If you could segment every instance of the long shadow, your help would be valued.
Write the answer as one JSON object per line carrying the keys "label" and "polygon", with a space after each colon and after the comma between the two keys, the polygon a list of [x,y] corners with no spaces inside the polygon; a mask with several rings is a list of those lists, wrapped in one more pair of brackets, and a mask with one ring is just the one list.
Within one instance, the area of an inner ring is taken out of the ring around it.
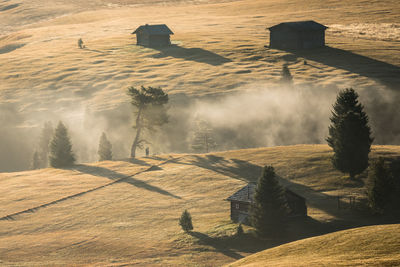
{"label": "long shadow", "polygon": [[284,50],[291,53],[295,56],[322,63],[326,65],[356,73],[362,76],[368,77],[373,79],[392,89],[399,89],[400,77],[400,67],[381,61],[377,60],[348,51],[327,46],[322,48],[307,50]]}
{"label": "long shadow", "polygon": [[[136,179],[132,176],[128,176],[111,170],[106,168],[95,166],[81,165],[77,165],[72,169],[79,171],[79,172],[88,174],[101,177],[105,177],[112,180],[116,180],[118,182],[122,182],[130,184],[135,186],[141,188],[154,192],[164,195],[172,197],[178,199],[182,199],[180,197],[160,188],[156,186],[151,185],[143,181]],[[148,169],[141,172],[137,173],[138,174],[151,170],[153,166]]]}
{"label": "long shadow", "polygon": [[215,66],[221,65],[226,63],[231,62],[231,60],[210,51],[199,48],[187,48],[176,45],[171,45],[166,47],[155,47],[154,49],[158,50],[160,53],[152,56],[155,58],[173,57],[203,63],[209,64]]}
{"label": "long shadow", "polygon": [[262,168],[260,166],[244,161],[236,159],[227,159],[213,155],[206,155],[205,157],[199,156],[194,156],[194,159],[186,163],[184,162],[176,161],[174,162],[178,164],[193,165],[216,172],[226,176],[229,176],[237,179],[242,180],[249,182],[256,182],[261,173]]}
{"label": "long shadow", "polygon": [[[350,226],[356,223],[360,223],[363,219],[359,218],[366,218],[369,216],[362,211],[343,209],[338,209],[337,198],[315,190],[309,187],[287,179],[279,178],[281,184],[291,190],[306,198],[307,206],[318,209],[334,217],[336,221],[348,221]],[[225,159],[225,158],[212,155],[207,155],[205,156],[194,156],[193,160],[186,162],[174,161],[178,164],[193,165],[230,177],[248,182],[256,182],[261,174],[262,167],[246,161],[235,159]],[[339,204],[343,207],[349,204],[344,201],[348,201],[342,199]],[[368,225],[364,223],[361,225]]]}

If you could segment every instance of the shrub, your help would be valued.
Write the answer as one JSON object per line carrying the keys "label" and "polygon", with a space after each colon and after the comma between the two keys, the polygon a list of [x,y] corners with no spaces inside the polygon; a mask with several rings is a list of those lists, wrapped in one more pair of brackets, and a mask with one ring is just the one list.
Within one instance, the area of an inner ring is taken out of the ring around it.
{"label": "shrub", "polygon": [[185,232],[189,232],[189,231],[193,230],[192,219],[190,214],[186,209],[182,214],[179,221],[179,224]]}

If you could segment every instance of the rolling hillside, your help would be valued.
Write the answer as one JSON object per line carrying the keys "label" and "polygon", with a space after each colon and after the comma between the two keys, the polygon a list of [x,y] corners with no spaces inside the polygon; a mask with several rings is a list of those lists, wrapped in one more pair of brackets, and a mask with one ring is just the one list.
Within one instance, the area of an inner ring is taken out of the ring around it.
{"label": "rolling hillside", "polygon": [[400,224],[394,224],[392,225],[385,225],[371,226],[342,231],[298,241],[263,251],[240,260],[227,266],[241,266],[245,267],[256,266],[356,266],[398,266],[400,263],[399,241],[400,235]]}
{"label": "rolling hillside", "polygon": [[[70,1],[56,0],[44,5],[39,1],[8,1],[0,3],[0,81],[0,101],[14,103],[22,113],[39,116],[43,111],[58,114],[69,112],[71,108],[101,110],[114,109],[127,102],[125,93],[126,87],[145,85],[161,86],[172,95],[183,94],[191,96],[223,94],[276,83],[279,79],[282,65],[288,63],[297,85],[311,84],[322,87],[335,86],[354,86],[360,88],[390,86],[396,87],[399,82],[399,41],[400,25],[398,19],[400,8],[396,0],[376,1],[331,1],[249,0],[228,2],[184,1],[146,1],[146,5],[139,5],[140,1]],[[294,54],[279,50],[264,48],[268,43],[268,27],[283,21],[301,20],[314,19],[330,27],[327,33],[327,44],[331,49],[320,52]],[[152,49],[135,46],[135,37],[130,34],[137,26],[146,23],[166,23],[174,31],[173,42],[176,46],[165,49]],[[82,50],[77,48],[77,39],[82,37],[88,49]],[[305,59],[309,64],[303,65]]]}
{"label": "rolling hillside", "polygon": [[[357,201],[362,201],[365,196],[363,182],[351,182],[332,168],[329,162],[331,151],[326,145],[299,145],[294,146],[240,150],[198,155],[194,154],[179,154],[163,155],[124,161],[111,161],[76,166],[70,169],[47,169],[32,171],[0,174],[0,260],[2,265],[34,266],[71,264],[153,266],[221,266],[261,250],[299,239],[350,227],[379,222],[365,214],[346,210],[337,210],[335,195],[357,195]],[[236,225],[231,223],[229,217],[229,204],[225,199],[248,182],[256,180],[264,164],[272,164],[281,178],[281,182],[307,198],[309,219],[293,225],[290,235],[276,241],[262,242],[249,235],[237,240],[233,235]],[[178,224],[178,219],[183,209],[188,209],[193,216],[194,232],[190,235],[183,233]],[[376,146],[371,156],[400,157],[400,148],[396,146]]]}

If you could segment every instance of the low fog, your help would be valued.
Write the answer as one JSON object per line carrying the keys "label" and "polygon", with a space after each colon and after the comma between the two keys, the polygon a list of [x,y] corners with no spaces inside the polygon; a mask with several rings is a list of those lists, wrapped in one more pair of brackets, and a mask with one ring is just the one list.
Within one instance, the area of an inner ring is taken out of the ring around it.
{"label": "low fog", "polygon": [[[295,144],[323,144],[327,135],[332,106],[340,89],[335,87],[289,86],[270,86],[263,84],[253,84],[228,95],[193,97],[189,97],[183,94],[170,96],[168,107],[169,123],[164,125],[156,132],[146,133],[144,137],[149,142],[150,154],[193,152],[192,147],[193,137],[199,121],[206,122],[210,132],[217,145],[213,150],[223,150]],[[32,156],[38,145],[40,133],[46,121],[51,121],[54,128],[60,120],[64,122],[68,129],[76,156],[79,163],[98,161],[97,151],[99,140],[104,130],[113,146],[114,159],[128,158],[135,132],[132,127],[134,119],[133,108],[129,103],[129,96],[127,102],[111,110],[96,111],[80,106],[69,108],[70,112],[47,111],[43,113],[29,114],[22,112],[13,103],[0,105],[0,118],[2,126],[0,133],[0,171],[15,171],[29,169]],[[385,89],[364,88],[357,91],[370,119],[370,125],[375,139],[374,144],[400,144],[400,119],[395,115],[400,114],[399,93]],[[138,149],[138,156],[144,156],[144,150]]]}

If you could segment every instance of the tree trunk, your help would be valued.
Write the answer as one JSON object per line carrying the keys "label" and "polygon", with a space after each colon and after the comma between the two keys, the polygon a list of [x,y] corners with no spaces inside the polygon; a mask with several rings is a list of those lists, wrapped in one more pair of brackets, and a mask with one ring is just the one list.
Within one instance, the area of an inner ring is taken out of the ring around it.
{"label": "tree trunk", "polygon": [[140,140],[140,136],[142,128],[141,121],[141,119],[143,106],[142,104],[141,106],[139,106],[138,112],[136,120],[136,135],[131,148],[131,158],[135,158],[136,154],[136,149],[138,144]]}

